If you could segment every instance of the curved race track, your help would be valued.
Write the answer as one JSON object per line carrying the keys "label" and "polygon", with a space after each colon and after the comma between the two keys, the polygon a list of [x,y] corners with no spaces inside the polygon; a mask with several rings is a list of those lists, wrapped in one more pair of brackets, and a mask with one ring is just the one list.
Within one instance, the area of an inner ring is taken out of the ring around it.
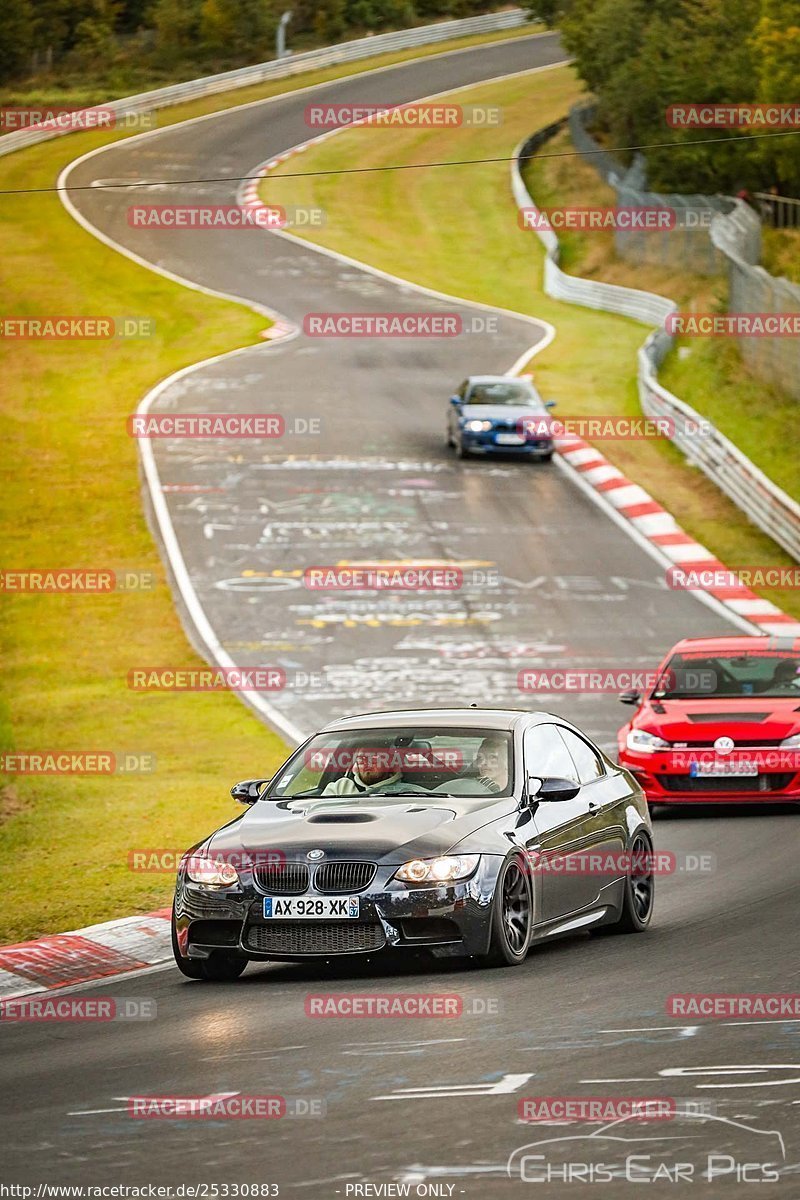
{"label": "curved race track", "polygon": [[[505,1177],[506,1158],[519,1146],[545,1138],[591,1134],[597,1125],[539,1127],[514,1123],[520,1096],[655,1096],[713,1103],[712,1116],[614,1130],[628,1141],[563,1144],[552,1155],[561,1162],[620,1164],[630,1152],[697,1164],[716,1152],[749,1162],[780,1162],[785,1178],[758,1188],[757,1195],[797,1195],[798,1024],[786,1021],[680,1023],[665,1016],[665,1000],[673,992],[797,991],[797,820],[792,814],[738,812],[667,817],[656,824],[659,848],[710,855],[710,869],[662,879],[655,925],[644,938],[577,938],[535,950],[517,971],[459,970],[445,963],[251,968],[235,986],[184,985],[170,967],[89,990],[157,1000],[158,1017],[147,1024],[12,1027],[3,1031],[2,1093],[13,1101],[6,1123],[6,1178],[71,1183],[278,1183],[281,1196],[344,1197],[350,1184],[437,1183],[443,1196],[525,1195],[531,1185]],[[502,315],[497,334],[418,342],[296,339],[248,350],[199,368],[160,393],[153,410],[274,412],[322,418],[322,437],[297,436],[278,443],[156,443],[158,474],[167,488],[199,486],[212,492],[166,491],[165,498],[194,592],[221,647],[239,664],[274,663],[298,674],[295,686],[269,698],[281,727],[302,734],[336,713],[420,702],[527,704],[514,685],[519,666],[552,661],[577,665],[648,666],[677,637],[732,629],[725,619],[689,595],[663,588],[663,569],[555,465],[459,463],[443,449],[443,410],[452,385],[469,372],[506,371],[543,333],[530,320]],[[196,283],[275,309],[299,326],[308,311],[475,310],[436,300],[283,238],[235,233],[144,233],[128,228],[124,210],[134,201],[165,203],[165,194],[89,190],[70,195],[83,219],[137,255]],[[71,187],[97,179],[237,176],[307,137],[305,94],[247,107],[107,148],[70,171]],[[341,598],[274,584],[276,574],[338,559],[443,558],[497,567],[500,586],[445,596]],[[560,60],[558,43],[548,35],[479,48],[326,85],[314,93],[331,100],[403,100]],[[324,1099],[327,1116],[274,1122],[130,1121],[123,1098],[132,1094],[209,1095],[220,1091]],[[304,1016],[304,997],[331,985],[337,990],[459,993],[466,1015],[454,1020],[317,1021]],[[613,696],[553,701],[609,749],[621,715]],[[234,203],[237,183],[169,189],[169,199]],[[734,1173],[712,1185],[696,1176],[697,1194],[727,1195]],[[638,1195],[639,1186],[617,1177],[600,1195]],[[556,1194],[587,1194],[578,1181]]]}

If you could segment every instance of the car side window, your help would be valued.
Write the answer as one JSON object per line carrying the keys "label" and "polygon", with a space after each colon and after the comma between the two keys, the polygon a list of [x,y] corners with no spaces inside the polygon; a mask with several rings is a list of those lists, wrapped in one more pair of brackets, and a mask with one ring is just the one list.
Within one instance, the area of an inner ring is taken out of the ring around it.
{"label": "car side window", "polygon": [[558,726],[551,724],[542,724],[529,729],[524,736],[523,749],[526,775],[561,778],[577,783],[579,779],[575,764],[560,736]]}
{"label": "car side window", "polygon": [[559,732],[575,764],[580,784],[589,783],[605,774],[605,768],[601,758],[593,748],[585,740],[564,727],[560,727]]}
{"label": "car side window", "polygon": [[462,381],[463,382],[458,390],[458,395],[462,401],[466,398],[467,393],[469,384],[469,380]]}

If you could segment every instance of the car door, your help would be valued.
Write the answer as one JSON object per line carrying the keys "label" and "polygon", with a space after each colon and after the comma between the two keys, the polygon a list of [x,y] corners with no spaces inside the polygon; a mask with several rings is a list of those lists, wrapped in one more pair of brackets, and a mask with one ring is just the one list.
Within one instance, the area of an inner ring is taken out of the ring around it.
{"label": "car door", "polygon": [[[539,860],[540,880],[539,900],[540,904],[539,919],[545,922],[586,907],[596,896],[594,881],[583,871],[569,869],[579,862],[574,856],[593,850],[596,839],[596,828],[591,820],[585,791],[592,789],[590,784],[588,789],[582,787],[577,796],[570,800],[534,802],[533,820],[536,834],[526,844],[533,863]],[[563,778],[580,785],[578,770],[561,735],[560,727],[555,722],[536,725],[527,730],[523,739],[524,776]]]}
{"label": "car door", "polygon": [[603,870],[590,870],[586,881],[592,894],[587,903],[598,900],[604,887],[613,886],[615,880],[621,878],[625,871],[612,865],[610,873],[606,872],[605,862],[613,864],[619,862],[619,856],[626,846],[626,831],[625,812],[629,789],[619,772],[609,767],[596,747],[574,730],[560,726],[559,732],[572,758],[581,787],[580,800],[585,809],[584,832],[590,841],[592,850],[603,857]]}

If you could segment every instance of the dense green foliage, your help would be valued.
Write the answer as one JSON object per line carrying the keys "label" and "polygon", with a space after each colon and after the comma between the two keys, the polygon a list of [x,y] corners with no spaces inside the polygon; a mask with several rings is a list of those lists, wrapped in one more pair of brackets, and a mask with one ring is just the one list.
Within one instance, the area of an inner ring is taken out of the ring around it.
{"label": "dense green foliage", "polygon": [[[796,106],[800,100],[800,0],[532,0],[530,7],[540,17],[560,27],[566,47],[574,55],[578,73],[599,100],[599,123],[611,144],[626,146],[669,142],[668,149],[649,149],[647,155],[651,185],[666,190],[710,192],[777,187],[784,192],[800,196],[800,132],[746,142],[728,140],[734,135],[761,130],[670,129],[664,115],[669,105],[691,102],[722,103],[780,102]],[[714,136],[726,138],[718,145],[693,146],[692,142]]]}
{"label": "dense green foliage", "polygon": [[0,0],[0,82],[18,91],[50,85],[72,86],[88,77],[118,89],[149,77],[184,77],[261,61],[274,57],[276,27],[283,11],[292,10],[288,41],[298,49],[447,18],[461,18],[493,9],[485,0]]}

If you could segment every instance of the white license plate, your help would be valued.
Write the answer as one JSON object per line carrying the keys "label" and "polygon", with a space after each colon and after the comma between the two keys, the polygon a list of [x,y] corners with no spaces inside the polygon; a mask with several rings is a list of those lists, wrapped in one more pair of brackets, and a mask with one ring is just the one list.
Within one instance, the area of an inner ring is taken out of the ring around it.
{"label": "white license plate", "polygon": [[725,762],[693,762],[690,767],[690,776],[695,777],[757,777],[759,772],[757,764],[750,762],[736,760]]}
{"label": "white license plate", "polygon": [[294,897],[290,898],[276,897],[265,897],[263,903],[263,915],[265,919],[357,919],[359,915],[359,896],[347,896],[345,897]]}
{"label": "white license plate", "polygon": [[499,445],[512,445],[517,446],[525,444],[525,438],[519,434],[511,433],[499,433],[495,435],[495,443]]}

